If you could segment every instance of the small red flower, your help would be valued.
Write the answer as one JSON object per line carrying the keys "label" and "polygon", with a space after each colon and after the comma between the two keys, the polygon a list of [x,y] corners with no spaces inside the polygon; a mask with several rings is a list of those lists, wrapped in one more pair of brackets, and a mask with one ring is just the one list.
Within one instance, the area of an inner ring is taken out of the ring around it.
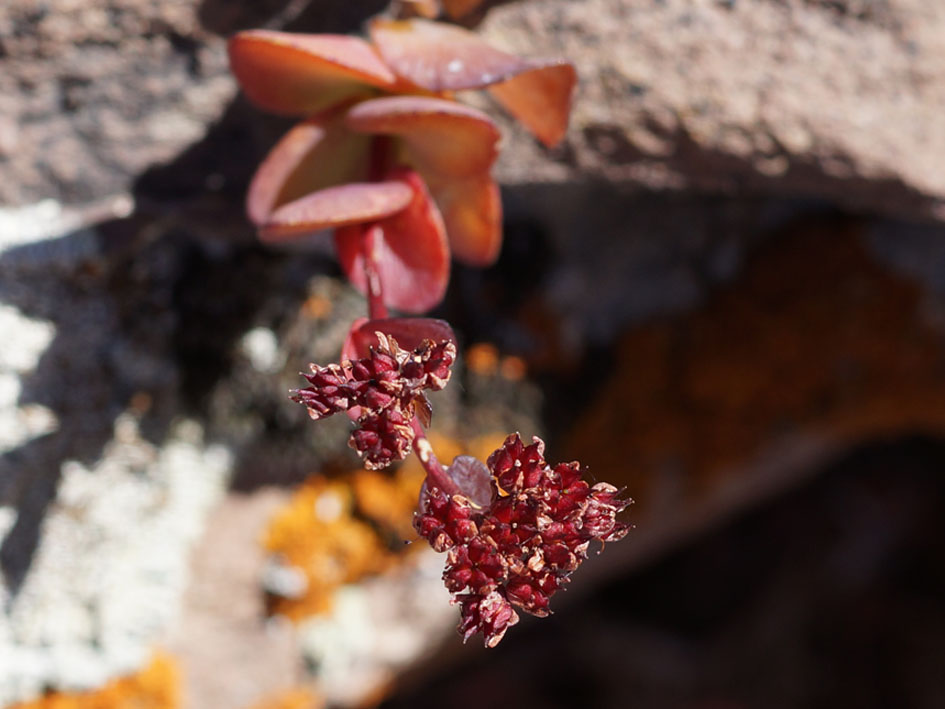
{"label": "small red flower", "polygon": [[[604,482],[591,486],[583,479],[578,462],[550,466],[544,459],[544,444],[538,437],[527,447],[516,433],[491,455],[486,466],[461,456],[448,471],[466,494],[448,495],[435,487],[423,489],[413,526],[438,551],[448,551],[444,582],[461,608],[460,631],[466,639],[481,631],[489,648],[499,643],[507,628],[519,621],[513,606],[540,617],[547,616],[549,599],[568,579],[586,557],[590,541],[617,541],[626,535],[630,527],[615,518],[631,501],[620,498],[618,489]],[[483,479],[491,484],[492,497],[482,493]],[[481,470],[479,481],[469,472],[477,463]]]}
{"label": "small red flower", "polygon": [[415,415],[428,416],[430,407],[423,390],[437,391],[446,386],[451,374],[450,368],[456,357],[455,345],[449,340],[437,342],[425,338],[414,351],[403,350],[394,338],[376,331],[378,345],[370,349],[369,356],[326,366],[310,365],[311,374],[302,374],[312,386],[293,391],[290,398],[306,406],[311,417],[316,420],[347,410],[357,419],[357,426],[348,443],[363,458],[367,469],[379,469],[406,457],[414,438],[412,420]]}

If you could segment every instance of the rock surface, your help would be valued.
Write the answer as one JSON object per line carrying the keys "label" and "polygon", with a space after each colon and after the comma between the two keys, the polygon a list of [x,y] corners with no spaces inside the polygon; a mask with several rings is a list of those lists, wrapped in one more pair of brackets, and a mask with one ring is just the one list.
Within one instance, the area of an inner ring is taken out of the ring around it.
{"label": "rock surface", "polygon": [[[127,191],[146,169],[170,162],[214,130],[228,133],[229,141],[239,142],[239,154],[220,155],[210,171],[196,177],[200,191],[218,192],[233,175],[222,166],[229,160],[241,164],[246,180],[264,142],[273,140],[279,131],[255,138],[247,120],[259,131],[260,114],[254,110],[237,119],[250,135],[233,135],[233,124],[218,125],[237,93],[226,59],[225,37],[239,29],[265,25],[275,28],[300,23],[311,31],[347,32],[356,29],[361,21],[384,6],[380,0],[352,4],[342,0],[313,3],[278,0],[233,3],[219,0],[9,0],[0,9],[0,204],[27,205],[48,197],[64,203],[80,203]],[[195,189],[186,177],[177,184],[178,189]]]}
{"label": "rock surface", "polygon": [[269,488],[250,495],[230,495],[208,517],[206,532],[197,544],[188,566],[190,578],[179,615],[161,642],[178,660],[184,671],[183,693],[185,707],[254,707],[266,694],[299,684],[303,675],[293,631],[289,623],[265,622],[263,595],[259,591],[259,581],[265,560],[259,539],[269,518],[287,498],[286,492]]}
{"label": "rock surface", "polygon": [[236,91],[228,75],[223,42],[201,29],[193,0],[54,0],[50,2],[6,2],[0,10],[0,168],[0,203],[28,204],[44,197],[79,203],[129,189],[131,181],[148,166],[173,159],[183,148],[200,139]]}
{"label": "rock surface", "polygon": [[[761,2],[606,0],[527,0],[493,7],[480,29],[494,44],[526,54],[567,56],[577,64],[580,79],[570,133],[563,145],[548,154],[507,121],[510,138],[497,172],[506,185],[595,179],[642,188],[806,197],[849,208],[923,219],[945,219],[945,181],[937,161],[945,151],[945,7],[920,0],[768,0]],[[211,0],[99,0],[94,3],[52,0],[39,4],[15,1],[0,7],[0,203],[27,204],[48,196],[76,203],[127,189],[143,169],[166,162],[213,131],[242,130],[242,181],[263,150],[286,127],[283,122],[266,123],[256,111],[224,113],[238,92],[227,71],[222,33],[261,24],[305,31],[337,31],[354,29],[380,2],[356,10],[341,3],[222,4]],[[202,175],[204,189],[216,190],[234,175],[220,168]]]}
{"label": "rock surface", "polygon": [[100,461],[90,469],[75,461],[64,462],[54,501],[42,520],[42,538],[23,583],[13,589],[0,584],[0,598],[6,611],[0,618],[0,705],[33,698],[51,686],[68,693],[97,689],[116,676],[134,673],[149,659],[151,649],[177,611],[187,579],[186,559],[189,549],[200,534],[208,508],[220,497],[230,464],[229,454],[221,447],[203,447],[199,427],[192,423],[180,426],[159,451],[141,439],[131,416],[119,419],[114,440],[107,445]]}
{"label": "rock surface", "polygon": [[[79,209],[65,209],[51,201],[0,213],[0,378],[4,390],[0,405],[0,419],[8,423],[0,451],[0,572],[0,705],[32,698],[49,687],[72,691],[95,689],[116,676],[138,670],[176,611],[187,577],[187,552],[200,533],[209,507],[221,496],[232,464],[227,448],[205,443],[201,424],[184,420],[175,391],[180,371],[170,358],[169,319],[149,321],[150,332],[164,338],[162,347],[124,319],[122,304],[109,293],[109,259],[100,234],[88,228],[90,221],[125,215],[131,204],[126,195]],[[126,293],[124,305],[145,302]]]}
{"label": "rock surface", "polygon": [[518,134],[501,159],[499,174],[506,183],[551,182],[593,178],[645,188],[807,197],[859,210],[893,213],[910,218],[945,219],[945,175],[938,164],[945,151],[945,5],[923,0],[767,0],[762,2],[669,0],[657,3],[649,0],[546,0],[508,4],[493,9],[482,26],[485,36],[500,46],[524,53],[569,57],[578,67],[580,81],[568,140],[548,157]]}
{"label": "rock surface", "polygon": [[[945,152],[945,6],[921,0],[696,0],[529,0],[498,5],[481,27],[496,44],[528,55],[561,54],[574,60],[582,77],[569,137],[548,153],[510,122],[498,174],[506,189],[507,235],[503,259],[486,273],[457,267],[444,311],[472,342],[494,342],[545,376],[549,428],[570,435],[569,449],[604,479],[623,476],[651,529],[604,556],[628,561],[804,475],[838,449],[877,437],[915,432],[945,437],[940,360],[945,269],[942,226],[848,222],[804,234],[780,232],[797,214],[824,207],[932,221],[945,219],[945,178],[937,163]],[[44,686],[87,687],[136,666],[172,620],[186,579],[188,553],[230,476],[237,489],[294,483],[345,448],[346,421],[315,427],[284,395],[307,360],[331,361],[360,302],[321,253],[275,253],[257,246],[241,212],[245,186],[256,161],[287,125],[245,105],[227,71],[222,34],[254,24],[308,31],[348,31],[383,3],[193,0],[14,0],[0,6],[0,204],[0,248],[0,704],[35,694]],[[271,504],[265,491],[251,498],[230,497],[211,519],[172,647],[198,676],[188,688],[191,706],[226,706],[300,679],[288,632],[265,635],[255,585],[258,557],[239,558]],[[434,572],[418,568],[430,598],[429,629],[398,613],[429,598],[411,595],[409,572],[397,598],[383,582],[346,590],[337,615],[302,628],[308,659],[322,661],[329,691],[337,700],[354,697],[347,675],[383,683],[410,660],[398,645],[405,622],[434,636],[454,624]],[[438,419],[463,418],[472,428],[532,431],[541,395],[518,378],[466,381],[437,403]],[[366,607],[388,619],[384,642],[372,647]],[[247,638],[273,650],[266,664],[255,664],[257,648],[233,647]],[[231,608],[213,606],[231,579],[236,600]]]}
{"label": "rock surface", "polygon": [[[0,420],[6,424],[0,449],[0,706],[35,697],[48,688],[70,691],[92,689],[139,668],[176,615],[189,575],[189,554],[213,505],[220,500],[234,470],[232,448],[262,435],[240,415],[275,400],[300,421],[308,416],[271,387],[272,364],[259,340],[274,324],[263,316],[266,327],[252,328],[255,305],[220,284],[242,270],[232,262],[214,277],[206,254],[191,236],[180,238],[180,227],[137,216],[130,195],[121,195],[71,208],[50,200],[0,213]],[[235,377],[229,395],[220,392],[210,414],[201,399],[225,376],[231,360],[245,363],[262,393]],[[286,259],[256,259],[244,253],[237,260],[260,273],[280,271]],[[270,311],[284,309],[293,288],[279,294]],[[278,281],[285,286],[292,282],[283,271]]]}
{"label": "rock surface", "polygon": [[[945,251],[915,234],[841,221],[813,221],[796,224],[757,250],[737,277],[690,312],[629,329],[621,339],[616,360],[588,411],[568,438],[568,454],[586,462],[601,478],[625,485],[641,503],[633,509],[640,528],[633,545],[622,544],[610,554],[645,556],[703,528],[706,523],[797,483],[846,452],[874,441],[899,440],[918,435],[945,439],[945,373],[941,361],[945,342]],[[937,276],[924,282],[904,268],[910,250],[937,264]]]}

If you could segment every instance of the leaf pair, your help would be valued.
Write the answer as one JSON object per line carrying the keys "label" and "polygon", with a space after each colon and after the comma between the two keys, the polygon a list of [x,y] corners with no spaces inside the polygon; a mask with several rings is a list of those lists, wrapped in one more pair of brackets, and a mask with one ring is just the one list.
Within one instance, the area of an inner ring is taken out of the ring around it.
{"label": "leaf pair", "polygon": [[421,19],[399,20],[376,19],[368,26],[371,43],[352,36],[295,34],[264,30],[241,31],[230,40],[229,51],[232,70],[249,98],[265,110],[286,115],[311,115],[346,100],[386,93],[440,93],[446,91],[488,88],[496,99],[548,146],[556,144],[565,134],[576,73],[572,65],[561,59],[527,59],[496,49],[467,29]]}
{"label": "leaf pair", "polygon": [[493,97],[549,147],[558,143],[564,136],[570,111],[571,96],[576,80],[576,71],[570,63],[559,59],[527,59],[496,49],[470,31],[446,24],[415,19],[402,21],[378,20],[370,25],[370,35],[386,65],[398,76],[427,91],[438,92],[488,88]]}

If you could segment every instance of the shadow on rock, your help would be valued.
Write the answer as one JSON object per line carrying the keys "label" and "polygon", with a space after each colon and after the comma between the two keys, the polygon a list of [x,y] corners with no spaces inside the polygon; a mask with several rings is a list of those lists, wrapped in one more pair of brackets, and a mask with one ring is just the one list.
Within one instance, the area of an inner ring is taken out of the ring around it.
{"label": "shadow on rock", "polygon": [[101,456],[118,415],[129,410],[139,418],[142,436],[160,447],[172,422],[183,415],[205,420],[208,394],[229,373],[237,339],[254,325],[278,326],[281,317],[299,310],[309,276],[326,268],[323,256],[277,254],[258,246],[241,206],[256,155],[242,104],[237,101],[201,139],[172,162],[145,172],[135,181],[133,214],[10,248],[0,254],[0,301],[29,318],[51,323],[56,333],[32,372],[21,375],[18,405],[39,404],[54,414],[59,428],[0,456],[0,505],[13,507],[17,520],[0,547],[0,565],[8,590],[14,595],[25,577],[38,544],[46,507],[54,500],[62,464],[69,459],[89,465]]}

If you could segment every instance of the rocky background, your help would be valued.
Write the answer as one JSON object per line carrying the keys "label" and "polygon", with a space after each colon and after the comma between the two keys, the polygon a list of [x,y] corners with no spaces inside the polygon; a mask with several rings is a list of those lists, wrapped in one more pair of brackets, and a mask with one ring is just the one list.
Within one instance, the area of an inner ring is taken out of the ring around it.
{"label": "rocky background", "polygon": [[483,272],[458,267],[441,310],[472,348],[467,367],[435,406],[446,431],[463,440],[508,429],[548,435],[552,459],[580,459],[596,478],[627,486],[637,530],[580,571],[552,619],[519,625],[494,652],[458,644],[435,558],[412,554],[380,576],[341,586],[330,613],[296,625],[265,617],[266,589],[291,587],[294,578],[270,563],[260,541],[267,524],[311,471],[345,472],[344,421],[310,427],[304,411],[283,399],[305,362],[332,360],[361,301],[341,282],[329,252],[282,252],[257,245],[241,204],[252,169],[289,123],[260,114],[240,97],[225,65],[225,36],[255,26],[322,32],[351,32],[385,3],[293,0],[10,0],[0,13],[0,707],[36,700],[46,691],[90,692],[142,670],[159,647],[178,664],[182,696],[154,706],[243,708],[295,686],[294,705],[472,706],[489,696],[519,706],[763,707],[944,705],[945,560],[940,523],[945,507],[945,172],[945,6],[925,0],[521,0],[492,7],[479,28],[495,45],[529,55],[567,55],[582,78],[568,138],[550,153],[504,118],[505,146],[498,169],[506,210],[506,243],[499,264]]}

